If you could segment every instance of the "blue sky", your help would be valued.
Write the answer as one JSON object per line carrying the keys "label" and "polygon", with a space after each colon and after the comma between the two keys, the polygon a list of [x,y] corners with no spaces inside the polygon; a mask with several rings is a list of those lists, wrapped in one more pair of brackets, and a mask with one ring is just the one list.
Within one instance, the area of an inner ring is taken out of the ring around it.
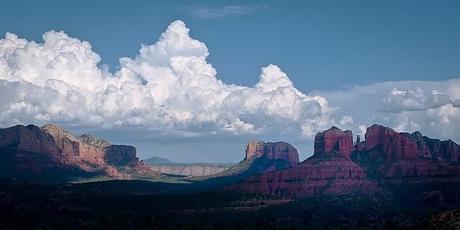
{"label": "blue sky", "polygon": [[[259,68],[270,63],[275,63],[284,69],[299,89],[306,90],[339,88],[351,85],[391,80],[436,80],[454,78],[460,76],[458,65],[460,58],[460,1],[440,1],[408,0],[396,1],[292,1],[288,3],[282,1],[167,1],[161,2],[151,1],[19,1],[3,1],[0,11],[0,33],[13,32],[23,37],[39,41],[43,32],[50,30],[63,30],[70,35],[91,42],[94,50],[102,56],[102,63],[108,64],[114,71],[118,66],[118,59],[123,56],[134,57],[142,43],[149,44],[156,40],[170,22],[177,19],[183,20],[192,30],[190,34],[207,44],[211,54],[208,59],[218,71],[219,78],[230,83],[250,85],[256,84]],[[217,12],[215,17],[207,17],[199,12]],[[230,5],[242,8],[228,12],[224,10]]]}
{"label": "blue sky", "polygon": [[[112,139],[116,142],[136,145],[142,157],[161,156],[177,161],[237,161],[242,158],[244,144],[250,139],[291,141],[300,151],[303,159],[311,154],[313,133],[334,125],[353,130],[355,134],[363,134],[364,127],[374,123],[382,123],[403,132],[419,130],[428,135],[460,141],[460,79],[460,1],[404,1],[173,1],[15,1],[3,0],[0,10],[0,34],[13,33],[19,37],[8,37],[9,41],[24,38],[26,42],[35,41],[40,45],[26,50],[16,43],[19,53],[9,53],[9,45],[0,46],[0,84],[5,99],[0,99],[0,126],[5,127],[17,123],[56,123],[76,132],[88,132]],[[164,76],[157,72],[150,72],[140,67],[148,64],[149,68],[185,68],[154,61],[158,55],[154,44],[158,41],[170,41],[168,33],[199,40],[207,49],[194,47],[194,42],[171,46],[167,58],[193,53],[196,61],[203,58],[215,68],[217,75],[208,66],[175,75],[194,87],[173,85],[171,89],[162,91]],[[50,45],[60,38],[70,45],[52,52],[67,53],[62,63],[62,56],[49,56]],[[50,59],[50,63],[37,64],[33,54],[39,52]],[[78,103],[89,110],[79,113],[66,104]],[[53,32],[49,33],[45,42],[41,36],[49,30],[64,31],[65,35]],[[115,91],[108,87],[111,78],[118,78]],[[239,100],[247,106],[241,109],[234,107]],[[141,43],[151,50],[142,54]],[[133,82],[136,84],[123,87],[121,82]],[[23,92],[29,92],[33,97],[24,99]],[[128,57],[128,64],[118,61],[122,57]],[[209,94],[207,84],[213,85],[213,94]],[[69,96],[70,90],[76,98],[85,98],[80,101]],[[249,95],[260,101],[254,102],[247,99]],[[49,98],[61,98],[60,100],[48,103]],[[124,68],[134,72],[125,76]],[[44,80],[59,80],[50,85]],[[79,41],[89,41],[90,48]],[[276,65],[268,68],[261,75],[261,68]],[[203,72],[207,80],[199,80]],[[222,79],[223,85],[212,79]],[[104,74],[106,64],[110,70]],[[108,91],[117,93],[106,96]],[[172,22],[180,20],[186,24]],[[203,99],[210,99],[203,105]],[[283,107],[283,100],[289,106]]]}

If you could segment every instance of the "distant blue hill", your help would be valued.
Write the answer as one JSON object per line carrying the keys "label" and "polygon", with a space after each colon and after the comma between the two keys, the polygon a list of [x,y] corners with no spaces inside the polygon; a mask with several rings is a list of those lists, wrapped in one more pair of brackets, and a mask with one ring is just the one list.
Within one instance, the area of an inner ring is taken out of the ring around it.
{"label": "distant blue hill", "polygon": [[146,164],[151,165],[158,165],[173,164],[173,162],[168,159],[160,157],[151,157],[143,160]]}

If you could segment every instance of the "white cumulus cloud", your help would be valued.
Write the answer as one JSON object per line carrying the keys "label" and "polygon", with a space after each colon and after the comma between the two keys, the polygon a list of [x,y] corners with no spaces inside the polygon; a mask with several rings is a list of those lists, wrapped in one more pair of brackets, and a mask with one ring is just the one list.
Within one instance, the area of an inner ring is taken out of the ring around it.
{"label": "white cumulus cloud", "polygon": [[73,38],[62,32],[50,31],[43,34],[43,44],[23,39],[9,32],[0,41],[0,125],[5,126],[17,123],[45,123],[50,122],[71,125],[99,126],[108,128],[119,127],[138,127],[145,129],[189,135],[224,133],[240,134],[249,133],[267,134],[274,133],[287,133],[299,136],[312,136],[318,131],[336,123],[344,124],[353,124],[353,118],[336,114],[336,108],[332,107],[323,96],[303,93],[296,89],[285,73],[277,65],[269,65],[263,68],[259,81],[254,87],[250,87],[227,84],[217,78],[217,72],[207,60],[209,52],[205,44],[189,36],[189,30],[182,21],[173,21],[155,44],[142,46],[136,58],[120,58],[120,69],[113,73],[109,72],[100,62],[100,56],[92,50],[90,43]]}
{"label": "white cumulus cloud", "polygon": [[447,138],[460,142],[460,79],[427,82],[417,81],[386,82],[357,86],[342,90],[304,93],[298,90],[286,74],[278,66],[270,64],[262,68],[258,83],[251,87],[229,84],[219,80],[217,72],[207,60],[209,52],[205,44],[189,36],[189,30],[182,21],[173,21],[156,43],[142,46],[135,58],[120,58],[120,68],[115,72],[109,72],[100,61],[100,56],[92,50],[90,43],[73,38],[62,32],[50,31],[43,34],[43,42],[28,41],[8,32],[0,42],[0,126],[4,127],[20,123],[56,123],[67,126],[84,127],[101,127],[105,130],[137,130],[141,133],[150,132],[157,134],[192,136],[228,134],[253,135],[266,139],[294,141],[294,143],[311,143],[304,137],[312,137],[318,132],[335,125],[345,129],[352,129],[357,134],[363,135],[366,127],[374,123],[378,123],[392,127],[400,131],[419,131],[432,137]]}
{"label": "white cumulus cloud", "polygon": [[382,111],[389,112],[416,111],[421,111],[433,108],[438,108],[445,105],[449,104],[456,105],[456,100],[436,90],[433,90],[429,92],[424,91],[418,87],[414,90],[400,90],[394,87],[387,95],[383,100]]}

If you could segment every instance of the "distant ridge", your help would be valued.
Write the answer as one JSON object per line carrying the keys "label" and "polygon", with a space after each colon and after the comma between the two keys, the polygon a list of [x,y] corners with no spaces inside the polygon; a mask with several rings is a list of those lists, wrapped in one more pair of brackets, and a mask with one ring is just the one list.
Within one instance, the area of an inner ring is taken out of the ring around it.
{"label": "distant ridge", "polygon": [[201,162],[193,163],[179,163],[173,162],[168,159],[160,157],[151,157],[144,160],[145,163],[150,166],[154,170],[166,174],[186,176],[193,176],[197,177],[213,175],[223,171],[234,165],[234,163],[205,163]]}

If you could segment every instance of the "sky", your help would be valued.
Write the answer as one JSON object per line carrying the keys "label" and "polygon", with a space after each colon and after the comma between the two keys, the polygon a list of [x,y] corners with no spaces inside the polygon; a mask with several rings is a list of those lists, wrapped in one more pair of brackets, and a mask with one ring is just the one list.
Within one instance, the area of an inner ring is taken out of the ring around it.
{"label": "sky", "polygon": [[244,157],[244,145],[251,139],[270,141],[288,141],[298,149],[302,160],[311,155],[314,134],[335,125],[344,129],[351,129],[355,135],[363,135],[367,126],[378,123],[403,131],[412,132],[418,130],[429,136],[460,142],[460,1],[375,1],[188,1],[26,1],[3,1],[0,16],[0,128],[18,124],[58,124],[78,134],[89,133],[110,139],[115,143],[135,145],[141,157],[160,156],[179,162],[236,162]]}

